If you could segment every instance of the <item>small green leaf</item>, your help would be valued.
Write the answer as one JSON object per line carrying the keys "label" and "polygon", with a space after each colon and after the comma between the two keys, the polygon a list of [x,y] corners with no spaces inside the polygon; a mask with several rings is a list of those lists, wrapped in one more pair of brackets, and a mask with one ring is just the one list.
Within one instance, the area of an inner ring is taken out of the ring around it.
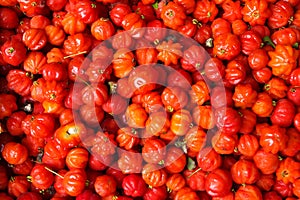
{"label": "small green leaf", "polygon": [[196,168],[196,164],[194,160],[192,158],[188,157],[187,166],[188,170],[192,170]]}
{"label": "small green leaf", "polygon": [[154,9],[158,9],[158,1],[157,1],[153,4],[152,5],[152,6]]}

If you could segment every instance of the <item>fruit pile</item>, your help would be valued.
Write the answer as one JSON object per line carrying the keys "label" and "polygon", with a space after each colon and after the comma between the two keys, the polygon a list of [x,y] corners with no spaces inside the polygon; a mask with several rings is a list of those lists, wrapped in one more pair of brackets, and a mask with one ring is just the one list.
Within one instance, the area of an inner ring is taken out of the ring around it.
{"label": "fruit pile", "polygon": [[132,199],[159,200],[171,199],[180,200],[275,200],[280,199],[295,200],[300,198],[300,58],[299,53],[300,31],[300,0],[140,0],[0,0],[0,187],[0,200],[37,200],[47,199],[56,200],[98,200],[128,200]]}

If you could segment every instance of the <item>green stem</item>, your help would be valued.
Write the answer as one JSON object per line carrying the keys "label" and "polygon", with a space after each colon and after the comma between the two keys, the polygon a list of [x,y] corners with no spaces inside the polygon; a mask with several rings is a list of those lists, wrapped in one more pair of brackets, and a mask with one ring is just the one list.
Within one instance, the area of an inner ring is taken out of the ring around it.
{"label": "green stem", "polygon": [[263,39],[263,43],[264,42],[269,45],[270,45],[274,48],[276,48],[275,44],[273,42],[269,36],[265,36]]}

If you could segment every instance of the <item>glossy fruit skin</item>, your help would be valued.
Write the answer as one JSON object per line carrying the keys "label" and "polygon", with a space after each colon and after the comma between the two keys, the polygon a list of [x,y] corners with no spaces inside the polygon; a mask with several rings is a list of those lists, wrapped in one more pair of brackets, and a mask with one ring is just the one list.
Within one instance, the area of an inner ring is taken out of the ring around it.
{"label": "glossy fruit skin", "polygon": [[63,46],[64,50],[66,55],[70,55],[90,50],[92,44],[92,40],[91,37],[86,35],[82,33],[78,33],[73,35],[68,36],[66,40],[64,41]]}
{"label": "glossy fruit skin", "polygon": [[[293,121],[293,119],[295,115],[295,108],[292,102],[286,99],[282,99],[277,102],[275,107],[271,116],[271,120],[273,124],[276,124],[281,126],[282,127],[287,127],[291,125]],[[289,114],[287,115],[284,113],[288,112]]]}
{"label": "glossy fruit skin", "polygon": [[53,0],[47,0],[46,3],[49,8],[53,11],[58,11],[62,9],[65,5],[67,2],[66,0],[55,1]]}
{"label": "glossy fruit skin", "polygon": [[147,66],[148,65],[144,65],[140,66],[131,71],[130,76],[129,74],[128,80],[130,87],[134,90],[134,94],[142,94],[142,95],[153,90],[157,87],[156,84],[158,81],[158,73],[154,67],[153,65]]}
{"label": "glossy fruit skin", "polygon": [[115,31],[115,29],[113,25],[108,19],[103,19],[101,18],[93,22],[93,24],[91,26],[91,32],[94,37],[98,40],[105,40],[114,35]]}
{"label": "glossy fruit skin", "polygon": [[242,8],[241,12],[243,16],[243,20],[246,22],[250,22],[248,23],[252,26],[257,25],[264,25],[267,18],[271,16],[271,12],[268,6],[268,2],[265,0],[261,1],[257,0],[253,1],[247,1],[243,8]]}
{"label": "glossy fruit skin", "polygon": [[231,33],[231,28],[230,23],[226,20],[222,18],[218,18],[214,20],[211,25],[212,30],[212,34],[213,38],[215,38],[220,35],[228,33]]}
{"label": "glossy fruit skin", "polygon": [[41,138],[45,138],[50,137],[53,135],[55,128],[55,120],[53,116],[49,114],[43,113],[42,114],[32,115],[27,115],[25,119],[23,120],[22,125],[22,130],[26,133],[24,134],[30,135],[34,137]]}
{"label": "glossy fruit skin", "polygon": [[166,87],[162,93],[161,96],[161,100],[165,108],[170,112],[176,111],[185,107],[188,102],[188,96],[185,91],[178,87]]}
{"label": "glossy fruit skin", "polygon": [[112,21],[115,25],[120,26],[122,25],[123,18],[132,11],[131,10],[131,9],[129,5],[122,3],[120,3],[116,5],[111,9],[110,13],[110,17]]}
{"label": "glossy fruit skin", "polygon": [[198,106],[200,107],[195,107],[193,110],[193,122],[197,125],[204,129],[209,129],[213,128],[215,124],[213,111],[211,106]]}
{"label": "glossy fruit skin", "polygon": [[56,63],[51,63],[43,65],[42,70],[43,78],[47,81],[65,81],[67,78],[67,68],[64,64]]}
{"label": "glossy fruit skin", "polygon": [[47,170],[45,165],[41,164],[36,164],[33,168],[30,174],[31,178],[32,184],[36,187],[43,190],[44,188],[44,190],[48,188],[53,184],[54,180],[54,176],[51,172]]}
{"label": "glossy fruit skin", "polygon": [[154,164],[147,163],[149,164],[144,165],[142,172],[142,177],[146,184],[149,185],[153,187],[158,187],[163,186],[165,185],[167,180],[167,175],[168,177],[166,170],[162,169],[160,169],[158,165]]}
{"label": "glossy fruit skin", "polygon": [[125,194],[132,197],[138,197],[143,196],[146,192],[147,191],[146,184],[141,176],[134,174],[129,174],[131,175],[127,175],[123,180],[122,187],[124,191]]}
{"label": "glossy fruit skin", "polygon": [[265,90],[272,98],[277,99],[282,99],[286,97],[286,92],[287,94],[288,87],[284,80],[280,78],[274,77],[268,81],[264,87]]}
{"label": "glossy fruit skin", "polygon": [[5,144],[3,149],[2,151],[2,155],[5,160],[10,164],[14,165],[15,164],[22,164],[28,157],[28,152],[27,148],[23,145],[19,143],[13,142],[9,142]]}
{"label": "glossy fruit skin", "polygon": [[[290,45],[276,45],[275,50],[273,51],[268,52],[269,56],[270,56],[270,60],[268,64],[272,69],[272,71],[273,75],[281,77],[284,79],[286,79],[291,73],[296,66],[295,65],[295,61],[297,60],[298,56],[298,52],[293,49]],[[281,59],[287,59],[290,61],[289,62],[284,64],[279,60],[283,60]]]}
{"label": "glossy fruit skin", "polygon": [[69,169],[77,169],[75,168],[83,169],[85,168],[88,162],[89,155],[88,151],[83,148],[72,148],[68,153],[66,157],[66,164]]}
{"label": "glossy fruit skin", "polygon": [[191,98],[192,101],[196,103],[200,106],[204,104],[205,102],[209,100],[209,89],[205,81],[198,81],[198,82],[192,85],[191,88],[190,94]]}
{"label": "glossy fruit skin", "polygon": [[45,31],[41,29],[37,29],[31,28],[27,30],[26,30],[23,35],[22,40],[25,45],[30,49],[28,50],[41,50],[46,45],[47,41],[47,36]]}
{"label": "glossy fruit skin", "polygon": [[42,71],[44,64],[46,64],[47,60],[43,53],[39,51],[33,51],[28,54],[26,59],[24,61],[23,66],[25,70],[32,73],[33,74],[40,74]]}
{"label": "glossy fruit skin", "polygon": [[34,200],[41,200],[43,199],[41,195],[35,192],[28,192],[21,194],[18,198],[18,200],[25,200],[29,199]]}
{"label": "glossy fruit skin", "polygon": [[4,29],[12,29],[17,28],[18,24],[18,17],[16,13],[13,9],[7,8],[1,8],[0,11],[0,15],[1,19],[0,23],[0,27]]}
{"label": "glossy fruit skin", "polygon": [[166,155],[166,147],[164,142],[160,139],[147,139],[144,144],[142,151],[142,156],[144,160],[148,163],[153,163],[157,164],[158,163],[164,159]]}
{"label": "glossy fruit skin", "polygon": [[253,51],[260,48],[261,42],[262,44],[262,39],[259,34],[255,32],[250,30],[251,31],[247,31],[242,34],[241,34],[240,38],[242,42],[241,43],[242,48],[242,52],[247,55],[248,55]]}
{"label": "glossy fruit skin", "polygon": [[257,138],[253,135],[247,134],[246,135],[242,135],[239,139],[238,147],[238,151],[242,154],[250,157],[254,156],[259,147],[259,143]]}
{"label": "glossy fruit skin", "polygon": [[241,200],[246,198],[250,198],[254,199],[261,200],[263,199],[262,194],[259,189],[255,186],[251,185],[246,185],[244,186],[240,186],[240,187],[237,191],[235,195],[235,199],[237,200]]}
{"label": "glossy fruit skin", "polygon": [[1,176],[0,186],[1,190],[3,190],[7,189],[9,182],[9,178],[7,174],[7,169],[3,166],[1,164],[0,169],[0,178]]}
{"label": "glossy fruit skin", "polygon": [[84,171],[80,169],[72,169],[65,174],[63,180],[63,187],[64,187],[67,194],[71,196],[76,196],[83,192],[83,191],[85,187],[85,183],[87,179],[85,171]]}
{"label": "glossy fruit skin", "polygon": [[43,14],[48,12],[48,8],[46,6],[46,2],[45,2],[42,0],[35,1],[31,1],[19,0],[18,2],[20,5],[20,9],[26,16],[31,17],[35,16],[36,15],[43,15]]}
{"label": "glossy fruit skin", "polygon": [[174,199],[176,200],[183,199],[191,199],[198,200],[200,199],[195,191],[194,192],[191,188],[187,187],[184,187],[178,191],[175,195]]}
{"label": "glossy fruit skin", "polygon": [[114,75],[119,78],[127,77],[135,65],[135,62],[133,53],[128,49],[120,49],[114,54],[114,58],[112,62],[114,71]]}
{"label": "glossy fruit skin", "polygon": [[18,66],[20,64],[26,59],[26,55],[27,51],[24,44],[18,39],[14,37],[11,38],[11,39],[7,41],[1,46],[1,50],[3,59],[5,62],[14,66]]}
{"label": "glossy fruit skin", "polygon": [[15,91],[16,93],[20,95],[25,96],[30,94],[30,88],[33,82],[32,81],[30,74],[22,70],[14,69],[16,70],[10,70],[6,77],[8,88]]}
{"label": "glossy fruit skin", "polygon": [[239,160],[232,166],[231,170],[231,174],[234,182],[240,184],[252,184],[256,182],[259,178],[259,172],[257,168],[253,162],[245,160]]}
{"label": "glossy fruit skin", "polygon": [[80,134],[82,134],[84,135],[86,131],[86,128],[81,124],[76,124],[73,122],[72,122],[62,126],[55,131],[54,136],[57,142],[63,147],[71,148],[77,146],[80,142]]}
{"label": "glossy fruit skin", "polygon": [[278,28],[285,26],[288,22],[290,18],[293,14],[294,12],[292,7],[290,3],[288,2],[283,1],[279,1],[275,4],[271,6],[271,10],[272,14],[268,20],[268,26],[273,29]]}
{"label": "glossy fruit skin", "polygon": [[263,68],[267,66],[269,59],[267,53],[264,49],[255,49],[249,54],[248,61],[249,66],[254,70],[258,70]]}
{"label": "glossy fruit skin", "polygon": [[216,125],[221,131],[226,133],[229,134],[234,134],[238,132],[240,128],[241,124],[241,118],[237,111],[232,108],[228,107],[224,107],[216,110],[214,116],[215,114]]}
{"label": "glossy fruit skin", "polygon": [[237,134],[230,134],[223,132],[218,131],[212,138],[212,146],[217,153],[222,154],[232,154],[234,151],[238,143],[238,138]]}
{"label": "glossy fruit skin", "polygon": [[161,199],[163,200],[167,198],[168,194],[167,190],[165,186],[160,186],[162,187],[158,187],[148,188],[146,193],[144,194],[143,198],[146,200],[161,200]]}
{"label": "glossy fruit skin", "polygon": [[192,122],[192,117],[189,111],[184,109],[180,109],[174,113],[173,114],[171,118],[170,130],[175,134],[179,136],[181,136],[185,135],[188,131]]}
{"label": "glossy fruit skin", "polygon": [[258,116],[261,117],[265,117],[270,116],[273,110],[272,99],[267,93],[263,92],[264,93],[259,93],[256,101],[252,107],[252,111]]}
{"label": "glossy fruit skin", "polygon": [[170,121],[167,115],[163,112],[158,112],[150,114],[146,122],[146,130],[145,134],[147,135],[154,136],[152,135],[159,136],[168,132],[170,125]]}
{"label": "glossy fruit skin", "polygon": [[222,165],[222,160],[221,156],[212,148],[210,147],[206,147],[199,151],[199,152],[197,156],[197,161],[198,167],[202,169],[203,171],[207,171],[209,172],[214,170],[218,168]]}
{"label": "glossy fruit skin", "polygon": [[193,170],[185,170],[184,172],[184,176],[186,181],[186,185],[190,187],[191,189],[201,191],[205,191],[205,182],[207,175],[207,173],[205,171],[201,170],[198,169],[200,168],[196,168]]}
{"label": "glossy fruit skin", "polygon": [[262,149],[261,149],[257,151],[253,158],[253,160],[255,164],[258,168],[264,174],[271,174],[275,172],[279,165],[279,160],[277,154],[268,153],[266,152]]}
{"label": "glossy fruit skin", "polygon": [[200,128],[196,126],[192,128],[191,128],[185,136],[184,138],[188,152],[189,155],[197,155],[199,151],[203,148],[206,142],[206,133]]}
{"label": "glossy fruit skin", "polygon": [[296,161],[292,158],[289,157],[280,162],[280,164],[277,170],[276,171],[276,176],[278,181],[282,181],[286,184],[290,183],[294,183],[300,176],[300,170],[299,172],[300,167],[300,163]]}
{"label": "glossy fruit skin", "polygon": [[186,17],[183,7],[182,7],[174,2],[171,2],[171,4],[167,4],[169,5],[163,7],[160,17],[161,17],[163,21],[166,26],[176,30],[178,27],[184,24],[184,20]]}
{"label": "glossy fruit skin", "polygon": [[[171,40],[166,41],[168,42],[164,41],[155,47],[157,49],[159,53],[157,57],[158,59],[158,60],[162,61],[165,65],[170,65],[171,63],[176,65],[178,63],[178,59],[182,56],[182,45],[179,43],[174,42]],[[172,50],[172,51],[169,50],[173,49]]]}
{"label": "glossy fruit skin", "polygon": [[122,26],[125,31],[128,31],[133,38],[141,38],[144,34],[145,30],[143,29],[141,29],[145,26],[145,22],[139,14],[135,13],[130,13],[126,15],[125,15],[122,21]]}
{"label": "glossy fruit skin", "polygon": [[88,24],[90,24],[96,21],[98,18],[107,17],[107,15],[105,7],[103,5],[96,2],[88,1],[84,1],[82,2],[75,2],[74,4],[74,8],[72,9],[76,16],[85,23]]}
{"label": "glossy fruit skin", "polygon": [[86,24],[83,22],[77,17],[72,13],[65,13],[60,23],[66,33],[72,35],[76,35],[74,34],[83,32],[86,28]]}
{"label": "glossy fruit skin", "polygon": [[139,173],[142,171],[142,164],[143,160],[142,156],[131,151],[127,152],[122,152],[117,162],[120,169],[124,174]]}
{"label": "glossy fruit skin", "polygon": [[221,169],[217,169],[208,174],[208,175],[206,178],[205,185],[205,189],[207,193],[211,196],[223,196],[229,193],[232,185],[232,179],[230,174],[228,171]]}
{"label": "glossy fruit skin", "polygon": [[274,154],[275,154],[282,150],[286,147],[286,142],[287,144],[288,137],[286,134],[286,129],[278,126],[279,125],[274,125],[260,124],[263,126],[258,132],[260,136],[260,144],[266,152],[270,152]]}
{"label": "glossy fruit skin", "polygon": [[164,161],[165,165],[165,169],[166,169],[168,173],[179,173],[183,171],[185,167],[187,161],[186,160],[186,156],[183,151],[179,148],[172,146],[168,149],[165,160]]}
{"label": "glossy fruit skin", "polygon": [[287,93],[287,98],[292,101],[294,105],[299,106],[300,104],[298,98],[299,100],[299,87],[295,87],[291,86],[290,88],[289,86],[289,89]]}
{"label": "glossy fruit skin", "polygon": [[193,16],[199,21],[205,23],[206,23],[209,21],[213,21],[215,17],[216,17],[218,13],[218,9],[216,6],[215,2],[205,1],[197,2],[196,1],[196,6],[194,12],[193,11]]}
{"label": "glossy fruit skin", "polygon": [[275,181],[275,183],[273,187],[273,191],[274,190],[279,194],[281,195],[279,196],[285,197],[292,196],[293,185],[290,183],[285,184],[282,180],[278,181]]}
{"label": "glossy fruit skin", "polygon": [[105,197],[111,195],[109,194],[114,194],[116,190],[117,184],[113,177],[106,175],[102,175],[97,177],[94,185],[95,189],[95,190],[101,197]]}
{"label": "glossy fruit skin", "polygon": [[286,45],[294,45],[297,41],[297,37],[295,29],[291,28],[286,28],[282,30],[279,30],[275,32],[271,35],[271,38],[274,43],[274,44],[279,45],[277,44]]}
{"label": "glossy fruit skin", "polygon": [[225,66],[220,59],[216,58],[211,58],[205,63],[204,68],[204,70],[206,77],[210,80],[214,82],[220,81],[225,74]]}
{"label": "glossy fruit skin", "polygon": [[119,145],[119,146],[125,148],[123,149],[129,150],[136,146],[140,143],[139,133],[137,130],[130,127],[122,127],[124,128],[120,128],[117,132],[116,142],[117,141]]}
{"label": "glossy fruit skin", "polygon": [[213,54],[215,55],[222,60],[230,60],[237,56],[240,53],[241,49],[241,45],[239,40],[237,36],[230,33],[226,33],[228,34],[223,34],[216,37],[214,40]]}
{"label": "glossy fruit skin", "polygon": [[172,174],[171,176],[167,178],[166,184],[168,192],[169,191],[177,191],[184,187],[186,183],[184,176],[180,174]]}
{"label": "glossy fruit skin", "polygon": [[256,100],[257,96],[257,92],[254,90],[250,84],[238,84],[235,88],[235,93],[234,91],[233,97],[232,97],[236,107],[240,107],[243,109],[247,108],[252,107],[252,106]]}
{"label": "glossy fruit skin", "polygon": [[293,70],[290,75],[288,79],[289,83],[293,86],[300,86],[300,72],[299,74],[300,70],[297,68]]}
{"label": "glossy fruit skin", "polygon": [[146,119],[147,121],[148,116],[146,112],[143,107],[139,104],[132,104],[128,106],[125,112],[125,114],[127,121],[128,125],[133,128],[141,128],[145,127]]}
{"label": "glossy fruit skin", "polygon": [[192,72],[202,69],[203,66],[206,58],[206,56],[205,52],[203,48],[199,46],[193,45],[183,52],[183,57],[181,60],[182,68],[188,71]]}
{"label": "glossy fruit skin", "polygon": [[64,43],[63,42],[65,38],[65,34],[62,28],[51,25],[49,25],[45,27],[45,32],[47,36],[48,42],[53,45],[58,46],[59,46]]}
{"label": "glossy fruit skin", "polygon": [[294,183],[293,186],[294,186],[293,191],[294,195],[298,197],[298,199],[300,195],[299,190],[299,186],[300,182],[298,178]]}
{"label": "glossy fruit skin", "polygon": [[147,64],[156,63],[157,61],[157,55],[158,53],[156,49],[152,48],[145,48],[143,49],[137,49],[136,51],[136,55],[138,64],[143,65]]}

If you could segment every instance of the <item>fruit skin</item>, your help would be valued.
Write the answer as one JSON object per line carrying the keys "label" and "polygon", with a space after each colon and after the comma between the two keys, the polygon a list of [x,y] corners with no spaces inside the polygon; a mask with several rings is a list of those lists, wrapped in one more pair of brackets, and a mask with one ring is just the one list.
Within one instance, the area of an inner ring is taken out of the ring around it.
{"label": "fruit skin", "polygon": [[2,7],[0,10],[0,27],[4,29],[12,29],[17,28],[19,20],[17,14],[13,9]]}
{"label": "fruit skin", "polygon": [[270,118],[272,123],[272,124],[281,126],[282,127],[288,127],[292,124],[295,114],[295,107],[293,103],[290,100],[286,99],[280,99],[277,103],[276,101],[276,105]]}
{"label": "fruit skin", "polygon": [[225,33],[227,34],[224,34],[217,36],[214,40],[213,54],[215,55],[222,60],[231,60],[239,54],[241,50],[241,44],[237,36],[230,33]]}
{"label": "fruit skin", "polygon": [[102,175],[97,177],[95,182],[94,184],[95,190],[101,197],[105,197],[111,195],[109,194],[114,194],[116,190],[117,184],[113,177],[106,175]]}
{"label": "fruit skin", "polygon": [[14,66],[18,66],[20,64],[26,59],[26,55],[27,51],[25,46],[20,39],[19,39],[15,37],[11,37],[11,39],[10,39],[4,43],[1,47],[1,51],[3,59],[5,62]]}
{"label": "fruit skin", "polygon": [[87,179],[85,171],[81,169],[71,169],[71,170],[67,172],[64,176],[63,181],[63,187],[64,187],[67,194],[74,197],[80,195],[78,194],[82,193],[85,187],[86,181]]}
{"label": "fruit skin", "polygon": [[259,179],[260,175],[258,169],[253,162],[252,162],[245,160],[239,160],[232,166],[231,171],[232,177],[234,182],[240,184],[252,184],[256,182]]}
{"label": "fruit skin", "polygon": [[8,163],[13,165],[17,164],[21,164],[27,160],[28,156],[28,152],[27,148],[23,145],[19,143],[13,142],[9,142],[5,144],[3,149],[2,151],[2,155],[3,157]]}
{"label": "fruit skin", "polygon": [[247,185],[243,186],[240,186],[240,187],[237,191],[235,195],[235,199],[240,200],[247,198],[255,199],[260,200],[262,200],[263,199],[262,194],[258,188],[256,186],[252,185]]}
{"label": "fruit skin", "polygon": [[122,186],[123,189],[125,194],[129,196],[136,197],[140,197],[144,195],[146,193],[147,189],[146,184],[141,176],[135,174],[131,174],[129,175],[128,175],[123,179]]}
{"label": "fruit skin", "polygon": [[[296,67],[296,61],[298,58],[299,54],[300,53],[291,47],[293,46],[287,45],[276,45],[276,46],[274,51],[270,51],[268,52],[270,59],[269,63],[268,61],[268,66],[272,67],[272,71],[273,75],[286,79]],[[286,63],[282,63],[282,60],[288,60],[288,62]]]}
{"label": "fruit skin", "polygon": [[276,171],[278,167],[280,162],[277,154],[274,154],[270,152],[269,153],[264,151],[263,149],[259,149],[253,157],[254,162],[258,169],[264,174],[272,174]]}
{"label": "fruit skin", "polygon": [[170,2],[167,6],[164,6],[161,13],[161,17],[163,21],[166,26],[175,30],[180,26],[184,24],[184,20],[186,17],[183,7],[182,7],[174,2]]}
{"label": "fruit skin", "polygon": [[41,164],[36,164],[33,168],[30,174],[32,183],[33,185],[34,186],[42,190],[45,190],[49,188],[54,182],[54,176],[51,172],[47,170],[45,165]]}
{"label": "fruit skin", "polygon": [[208,175],[206,178],[205,185],[205,189],[207,193],[211,196],[223,196],[229,193],[232,185],[232,179],[230,174],[228,171],[221,169],[217,169],[208,174]]}

